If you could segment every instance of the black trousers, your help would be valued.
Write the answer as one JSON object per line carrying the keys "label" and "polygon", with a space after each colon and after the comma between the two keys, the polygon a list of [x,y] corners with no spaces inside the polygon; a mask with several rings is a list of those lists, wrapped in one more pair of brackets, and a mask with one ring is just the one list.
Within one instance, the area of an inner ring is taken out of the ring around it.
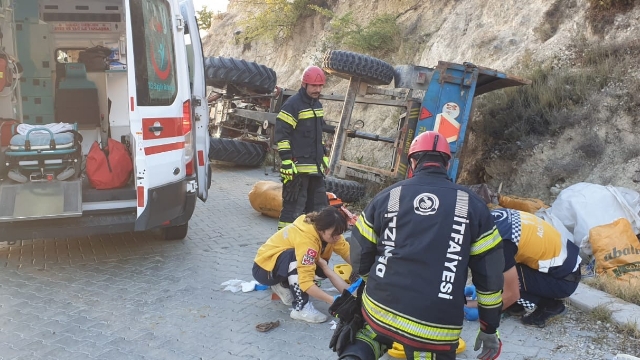
{"label": "black trousers", "polygon": [[568,297],[574,293],[579,283],[581,276],[579,268],[568,277],[561,279],[556,278],[546,273],[544,273],[521,264],[516,264],[516,268],[520,284],[520,299],[516,302],[528,309],[532,309],[537,305],[543,305],[551,300],[564,298]]}
{"label": "black trousers", "polygon": [[279,218],[278,229],[281,229],[293,222],[300,215],[315,211],[319,211],[329,205],[323,176],[319,174],[296,174],[302,181],[298,196],[296,200],[290,201],[283,200],[283,207]]}
{"label": "black trousers", "polygon": [[[294,309],[301,310],[309,300],[309,295],[305,292],[301,291],[299,284],[297,266],[297,261],[294,249],[287,249],[278,256],[273,270],[269,271],[264,269],[254,262],[252,273],[255,280],[261,284],[271,286],[280,284],[291,291],[294,299],[292,304]],[[323,278],[327,278],[322,270],[316,266],[316,276]]]}

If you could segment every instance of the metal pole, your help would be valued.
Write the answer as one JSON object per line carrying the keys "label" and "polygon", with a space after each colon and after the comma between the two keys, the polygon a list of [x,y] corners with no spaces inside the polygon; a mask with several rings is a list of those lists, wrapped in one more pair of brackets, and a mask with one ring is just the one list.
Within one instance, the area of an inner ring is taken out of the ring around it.
{"label": "metal pole", "polygon": [[345,98],[340,120],[339,125],[337,126],[333,144],[330,156],[329,175],[333,175],[342,156],[342,152],[347,138],[347,130],[350,124],[351,117],[357,94],[359,93],[361,79],[358,77],[351,77],[348,90]]}

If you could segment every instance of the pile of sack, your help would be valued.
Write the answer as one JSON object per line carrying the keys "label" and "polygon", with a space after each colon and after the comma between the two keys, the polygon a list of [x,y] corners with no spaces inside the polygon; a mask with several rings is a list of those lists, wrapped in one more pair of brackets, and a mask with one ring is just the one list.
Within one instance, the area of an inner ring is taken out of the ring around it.
{"label": "pile of sack", "polygon": [[[609,275],[613,278],[628,283],[634,283],[640,279],[640,242],[637,236],[640,232],[640,193],[627,188],[611,186],[605,186],[583,182],[575,184],[562,190],[550,207],[538,199],[522,198],[515,196],[497,195],[498,206],[530,212],[550,223],[565,237],[580,247],[581,251],[580,255],[585,263],[595,264],[595,273],[599,275]],[[491,208],[497,206],[494,201],[488,203]]]}

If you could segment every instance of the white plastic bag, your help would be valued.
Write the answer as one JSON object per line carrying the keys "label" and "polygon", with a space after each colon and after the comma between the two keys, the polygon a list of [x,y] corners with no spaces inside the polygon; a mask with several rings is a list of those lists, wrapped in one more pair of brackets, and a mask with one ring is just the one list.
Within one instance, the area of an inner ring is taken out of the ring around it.
{"label": "white plastic bag", "polygon": [[230,291],[234,293],[239,291],[242,290],[242,285],[243,281],[238,279],[231,279],[233,280],[229,280],[222,283],[221,286],[225,286],[226,287],[222,290],[225,291]]}
{"label": "white plastic bag", "polygon": [[588,239],[590,229],[596,226],[608,224],[619,218],[626,218],[631,223],[636,235],[640,230],[640,194],[630,189],[611,186],[605,186],[588,183],[577,183],[561,191],[557,198],[552,204],[550,208],[545,210],[543,215],[559,220],[569,232],[573,233],[573,242],[580,247],[583,253],[589,256],[593,254]]}
{"label": "white plastic bag", "polygon": [[232,279],[222,283],[221,286],[225,286],[224,291],[230,291],[234,293],[240,291],[245,292],[249,292],[254,291],[256,287],[259,283],[254,280],[247,282],[237,279]]}

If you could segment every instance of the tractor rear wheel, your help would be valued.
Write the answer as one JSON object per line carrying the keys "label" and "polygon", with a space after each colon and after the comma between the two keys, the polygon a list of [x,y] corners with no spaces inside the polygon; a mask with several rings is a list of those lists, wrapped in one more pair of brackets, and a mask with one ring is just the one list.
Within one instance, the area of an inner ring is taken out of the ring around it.
{"label": "tractor rear wheel", "polygon": [[268,94],[274,91],[276,86],[277,78],[275,71],[267,66],[240,59],[223,57],[218,56],[205,58],[205,72],[206,84],[218,88],[223,88],[228,85],[232,85],[238,89],[253,93],[262,94]]}
{"label": "tractor rear wheel", "polygon": [[325,178],[325,187],[327,192],[332,192],[345,203],[352,203],[357,201],[361,199],[365,194],[365,186],[355,181],[347,180],[329,176]]}
{"label": "tractor rear wheel", "polygon": [[348,51],[334,50],[330,50],[324,54],[322,68],[329,73],[343,78],[358,77],[362,79],[362,81],[372,85],[387,85],[392,82],[394,75],[394,68],[389,64],[379,59],[370,56]]}
{"label": "tractor rear wheel", "polygon": [[266,151],[264,147],[258,144],[234,139],[229,139],[212,137],[210,140],[210,144],[209,159],[212,160],[232,163],[236,165],[254,167],[259,166],[263,164],[266,156]]}

